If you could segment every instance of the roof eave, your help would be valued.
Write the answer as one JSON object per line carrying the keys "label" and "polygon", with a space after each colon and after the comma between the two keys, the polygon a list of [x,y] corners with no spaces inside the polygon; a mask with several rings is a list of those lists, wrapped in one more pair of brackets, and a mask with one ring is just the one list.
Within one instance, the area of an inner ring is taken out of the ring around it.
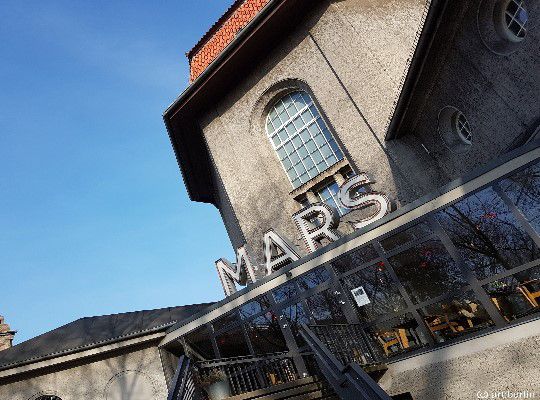
{"label": "roof eave", "polygon": [[400,128],[405,115],[409,108],[412,95],[417,85],[435,37],[434,32],[436,32],[441,22],[444,12],[449,0],[432,0],[426,19],[416,47],[404,82],[402,88],[386,133],[385,140],[391,140],[401,136]]}

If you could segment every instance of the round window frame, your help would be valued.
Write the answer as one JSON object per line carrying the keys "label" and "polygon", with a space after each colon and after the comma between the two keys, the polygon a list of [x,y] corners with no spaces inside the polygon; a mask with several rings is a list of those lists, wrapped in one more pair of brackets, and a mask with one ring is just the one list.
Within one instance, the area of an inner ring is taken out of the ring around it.
{"label": "round window frame", "polygon": [[[499,0],[494,9],[494,20],[496,32],[501,36],[501,38],[509,42],[517,44],[523,42],[527,35],[527,30],[525,31],[525,35],[522,37],[517,36],[509,27],[506,21],[506,11],[511,2],[514,2],[514,0]],[[528,12],[527,8],[523,7],[527,13],[527,16],[528,17]],[[528,22],[529,18],[527,18]]]}
{"label": "round window frame", "polygon": [[[466,115],[462,111],[455,107],[451,106],[444,106],[439,112],[438,116],[437,131],[440,139],[446,149],[455,154],[464,154],[470,151],[472,144],[473,130],[470,122]],[[459,128],[458,123],[460,114],[464,117],[468,125],[471,132],[471,138],[470,140],[463,136]]]}
{"label": "round window frame", "polygon": [[[464,144],[469,146],[472,145],[472,130],[469,122],[467,118],[464,113],[456,109],[452,115],[451,118],[452,129],[454,133]],[[470,132],[471,139],[469,139],[463,135],[462,130],[459,126],[460,117],[463,117],[468,128]]]}

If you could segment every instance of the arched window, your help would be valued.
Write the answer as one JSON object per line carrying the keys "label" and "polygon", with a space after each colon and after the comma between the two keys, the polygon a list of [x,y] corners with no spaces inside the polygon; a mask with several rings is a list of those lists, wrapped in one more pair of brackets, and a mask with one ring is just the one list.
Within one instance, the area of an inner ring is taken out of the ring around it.
{"label": "arched window", "polygon": [[316,176],[343,158],[343,155],[321,115],[317,109],[310,95],[303,91],[296,91],[286,95],[276,102],[267,116],[266,125],[267,134],[294,188],[298,187]]}

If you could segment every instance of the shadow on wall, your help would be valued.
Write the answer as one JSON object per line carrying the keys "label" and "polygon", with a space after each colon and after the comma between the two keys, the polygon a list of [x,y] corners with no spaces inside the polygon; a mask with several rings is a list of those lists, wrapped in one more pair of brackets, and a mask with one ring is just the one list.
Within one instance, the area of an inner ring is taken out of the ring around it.
{"label": "shadow on wall", "polygon": [[129,353],[119,351],[107,353],[105,357],[94,357],[50,368],[39,373],[29,373],[1,382],[0,393],[5,391],[12,400],[35,400],[44,395],[57,396],[62,400],[159,400],[166,397],[166,390],[165,383],[157,383],[148,371],[161,371],[159,357],[155,349],[155,356],[149,355],[154,349],[148,347],[144,348],[130,349]]}

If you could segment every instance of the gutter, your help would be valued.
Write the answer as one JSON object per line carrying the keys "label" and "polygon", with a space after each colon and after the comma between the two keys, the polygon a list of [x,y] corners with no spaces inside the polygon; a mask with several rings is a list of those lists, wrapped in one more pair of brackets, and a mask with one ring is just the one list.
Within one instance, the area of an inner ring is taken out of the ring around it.
{"label": "gutter", "polygon": [[255,29],[259,25],[280,5],[287,0],[270,0],[248,24],[243,29],[238,32],[236,36],[208,66],[167,108],[162,115],[166,128],[182,177],[185,186],[190,200],[194,202],[194,191],[190,186],[190,181],[181,161],[179,147],[173,135],[173,129],[171,125],[171,120],[190,99],[196,94],[227,59],[244,42]]}

